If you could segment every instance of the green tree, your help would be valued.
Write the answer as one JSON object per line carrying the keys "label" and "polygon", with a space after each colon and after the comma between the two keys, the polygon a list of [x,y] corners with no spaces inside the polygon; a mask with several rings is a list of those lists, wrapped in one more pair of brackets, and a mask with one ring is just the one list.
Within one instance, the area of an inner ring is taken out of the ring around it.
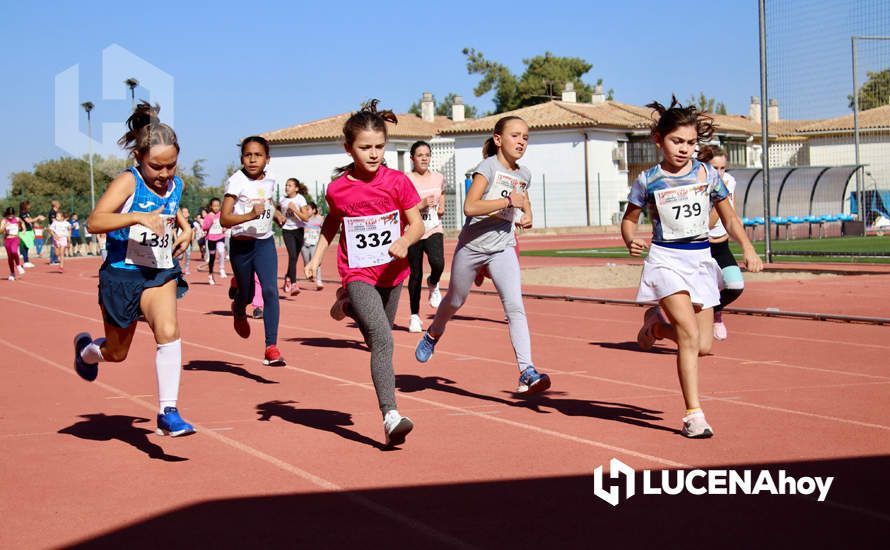
{"label": "green tree", "polygon": [[[454,93],[450,93],[445,96],[442,102],[436,102],[434,97],[435,113],[436,115],[450,117],[452,113],[452,109],[455,97],[458,95]],[[477,114],[477,109],[473,106],[465,103],[465,118],[469,119],[476,118]],[[418,100],[409,107],[408,112],[409,113],[421,116],[421,101]]]}
{"label": "green tree", "polygon": [[[890,67],[881,71],[875,72],[867,71],[867,80],[859,89],[859,111],[866,110],[890,104]],[[854,97],[848,94],[849,106],[852,110],[854,106]]]}
{"label": "green tree", "polygon": [[715,114],[726,115],[727,111],[725,104],[722,102],[717,102],[715,98],[706,96],[704,92],[700,92],[698,99],[693,94],[689,99],[687,103],[689,105],[694,105],[701,111]]}
{"label": "green tree", "polygon": [[[495,114],[549,101],[560,97],[566,83],[572,82],[579,102],[589,102],[593,93],[593,87],[581,80],[583,76],[591,70],[592,64],[580,58],[556,56],[549,52],[522,61],[526,67],[521,76],[516,76],[503,64],[486,59],[483,54],[472,48],[464,48],[463,53],[467,59],[467,69],[469,74],[479,74],[483,77],[474,89],[474,94],[478,97],[494,90]],[[612,99],[613,91],[609,90],[609,99]]]}

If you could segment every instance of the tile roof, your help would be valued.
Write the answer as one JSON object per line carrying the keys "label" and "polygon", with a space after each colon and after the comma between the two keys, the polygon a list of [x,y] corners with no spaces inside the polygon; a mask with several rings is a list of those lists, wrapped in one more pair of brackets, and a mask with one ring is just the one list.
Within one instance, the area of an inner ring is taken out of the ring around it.
{"label": "tile roof", "polygon": [[[343,113],[338,115],[259,134],[266,138],[272,144],[278,144],[319,141],[335,141],[341,139],[343,125],[352,113]],[[427,122],[415,115],[406,113],[397,115],[398,125],[387,123],[390,138],[428,139],[438,134],[442,130],[455,124],[448,118],[443,116],[437,116],[433,122]]]}
{"label": "tile roof", "polygon": [[[798,132],[805,134],[813,133],[832,132],[845,132],[852,131],[854,127],[853,113],[844,116],[816,121],[811,121],[811,123],[798,128]],[[858,115],[858,123],[860,130],[890,129],[890,104],[862,111]]]}

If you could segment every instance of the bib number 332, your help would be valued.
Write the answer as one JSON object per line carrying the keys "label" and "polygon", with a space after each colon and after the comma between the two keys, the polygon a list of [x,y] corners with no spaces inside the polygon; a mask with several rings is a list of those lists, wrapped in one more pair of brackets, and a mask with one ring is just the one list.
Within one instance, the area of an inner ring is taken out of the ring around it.
{"label": "bib number 332", "polygon": [[347,247],[347,252],[350,268],[360,268],[371,267],[388,263],[393,259],[388,252],[391,245],[400,235],[400,214],[397,210],[384,214],[356,217],[344,217],[343,221]]}

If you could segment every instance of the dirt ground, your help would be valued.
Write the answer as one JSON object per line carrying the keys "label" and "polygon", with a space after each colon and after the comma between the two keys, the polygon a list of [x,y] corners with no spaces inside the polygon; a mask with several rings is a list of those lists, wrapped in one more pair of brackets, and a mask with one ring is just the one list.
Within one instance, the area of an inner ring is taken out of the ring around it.
{"label": "dirt ground", "polygon": [[[596,289],[601,288],[627,288],[636,287],[639,283],[642,265],[609,265],[607,266],[562,266],[527,268],[522,269],[522,285],[558,286],[572,288]],[[746,281],[797,280],[828,277],[837,277],[837,274],[820,274],[801,271],[799,272],[779,272],[743,273]],[[449,272],[443,273],[443,279],[447,280]]]}

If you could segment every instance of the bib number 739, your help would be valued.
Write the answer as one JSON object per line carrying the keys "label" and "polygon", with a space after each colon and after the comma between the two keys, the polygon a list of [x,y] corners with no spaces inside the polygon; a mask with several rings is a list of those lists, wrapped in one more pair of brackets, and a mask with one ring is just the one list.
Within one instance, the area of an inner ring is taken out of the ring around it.
{"label": "bib number 739", "polygon": [[673,206],[671,207],[674,212],[674,219],[677,220],[682,216],[684,218],[696,217],[701,215],[701,206],[698,202],[690,204],[689,203]]}

